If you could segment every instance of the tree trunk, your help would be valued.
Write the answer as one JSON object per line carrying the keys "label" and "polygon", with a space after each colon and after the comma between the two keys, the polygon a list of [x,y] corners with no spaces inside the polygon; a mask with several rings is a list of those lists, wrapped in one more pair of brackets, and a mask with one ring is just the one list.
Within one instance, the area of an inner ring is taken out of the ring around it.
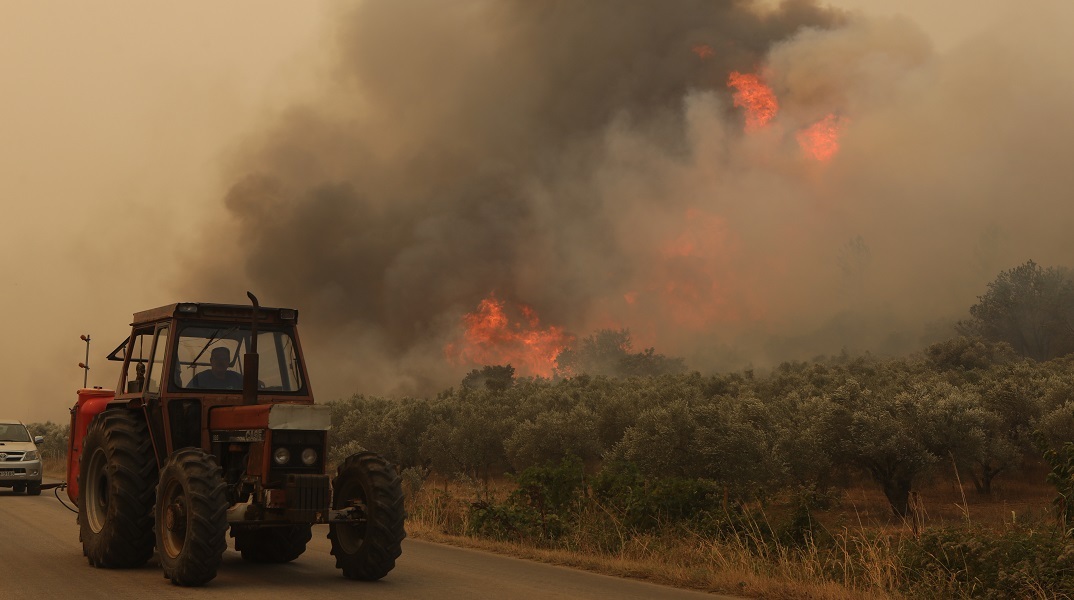
{"label": "tree trunk", "polygon": [[900,477],[892,477],[881,482],[884,494],[888,501],[895,515],[901,518],[905,518],[911,516],[911,512],[909,504],[909,496],[911,488],[911,482],[910,478]]}

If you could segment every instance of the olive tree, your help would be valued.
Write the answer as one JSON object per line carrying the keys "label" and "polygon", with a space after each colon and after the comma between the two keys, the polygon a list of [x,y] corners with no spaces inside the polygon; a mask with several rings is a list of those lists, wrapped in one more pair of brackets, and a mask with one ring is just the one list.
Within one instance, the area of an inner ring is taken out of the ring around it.
{"label": "olive tree", "polygon": [[1074,282],[1067,268],[1055,267],[1044,268],[1031,260],[1022,265],[1002,272],[987,287],[986,291],[970,309],[971,318],[958,324],[959,331],[967,335],[976,335],[992,341],[1009,343],[1019,354],[1038,360],[1046,360],[1074,352]]}

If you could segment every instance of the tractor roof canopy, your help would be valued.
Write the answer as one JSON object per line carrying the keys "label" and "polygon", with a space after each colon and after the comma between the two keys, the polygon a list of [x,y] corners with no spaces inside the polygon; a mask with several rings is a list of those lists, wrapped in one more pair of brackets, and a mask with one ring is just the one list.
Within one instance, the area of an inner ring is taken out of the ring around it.
{"label": "tractor roof canopy", "polygon": [[[254,307],[245,305],[182,302],[134,313],[131,325],[136,326],[173,318],[182,319],[250,322],[253,315]],[[297,324],[298,310],[290,308],[259,307],[258,312],[258,324]]]}

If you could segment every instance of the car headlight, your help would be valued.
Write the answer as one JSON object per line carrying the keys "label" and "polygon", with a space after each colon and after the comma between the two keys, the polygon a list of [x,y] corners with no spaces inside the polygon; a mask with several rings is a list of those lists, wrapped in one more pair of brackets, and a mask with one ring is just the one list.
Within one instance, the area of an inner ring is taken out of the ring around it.
{"label": "car headlight", "polygon": [[37,451],[28,451],[24,455],[22,460],[27,461],[38,460],[39,456]]}
{"label": "car headlight", "polygon": [[273,457],[275,462],[279,465],[284,465],[289,462],[291,457],[290,452],[286,447],[280,447],[275,450]]}
{"label": "car headlight", "polygon": [[316,450],[312,448],[307,448],[302,451],[301,456],[301,460],[305,465],[310,466],[314,465],[318,458],[318,454]]}

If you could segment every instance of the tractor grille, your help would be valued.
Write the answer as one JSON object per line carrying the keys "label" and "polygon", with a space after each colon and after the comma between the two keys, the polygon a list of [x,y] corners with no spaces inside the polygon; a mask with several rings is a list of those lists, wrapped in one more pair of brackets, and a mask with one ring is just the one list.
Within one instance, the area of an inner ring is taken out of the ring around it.
{"label": "tractor grille", "polygon": [[289,474],[287,478],[286,487],[287,509],[287,517],[289,521],[310,523],[323,522],[327,519],[329,506],[329,476],[321,474]]}

